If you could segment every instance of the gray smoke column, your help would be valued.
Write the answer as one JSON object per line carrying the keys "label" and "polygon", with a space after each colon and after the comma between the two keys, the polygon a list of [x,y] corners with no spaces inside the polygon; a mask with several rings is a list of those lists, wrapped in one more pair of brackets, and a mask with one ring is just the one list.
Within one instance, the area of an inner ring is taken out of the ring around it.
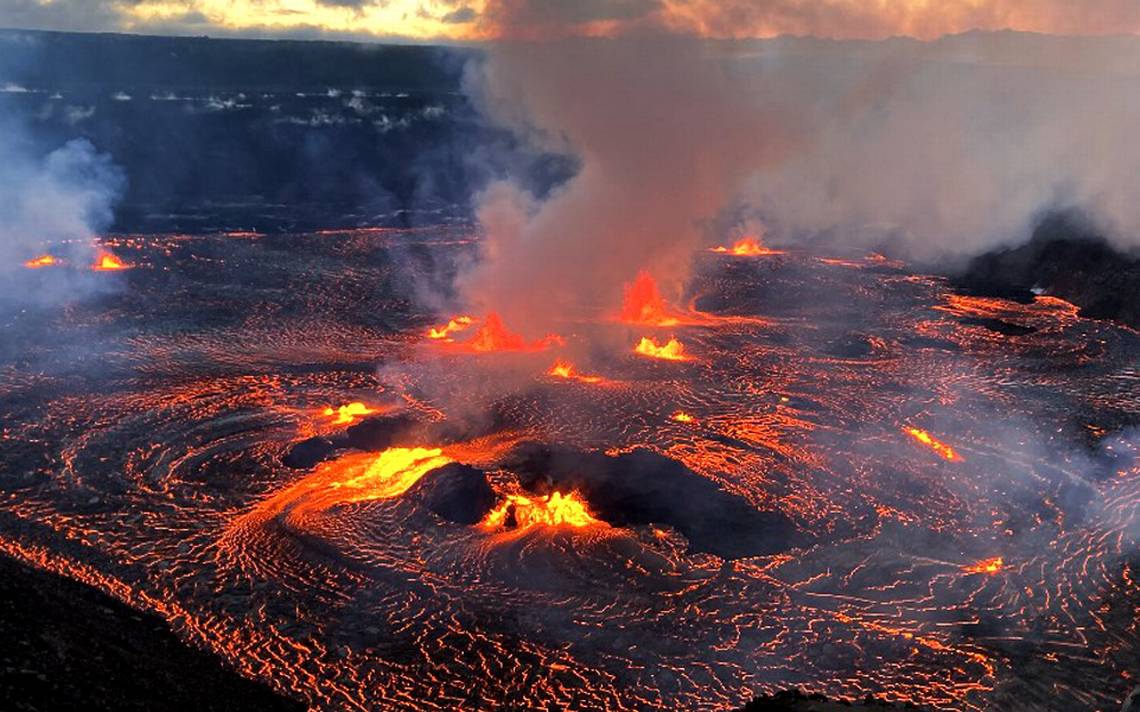
{"label": "gray smoke column", "polygon": [[500,310],[510,323],[533,332],[548,330],[556,316],[578,316],[616,307],[624,283],[646,268],[675,296],[695,248],[727,236],[727,218],[760,222],[773,242],[887,250],[923,263],[952,259],[1024,239],[1044,211],[1074,208],[1085,211],[1119,244],[1138,244],[1140,203],[1133,198],[1133,175],[1140,162],[1140,144],[1131,135],[1140,122],[1140,41],[1134,38],[1065,38],[1002,33],[972,33],[934,41],[839,42],[818,40],[710,41],[656,35],[497,45],[471,73],[470,91],[487,115],[543,149],[570,152],[581,161],[577,175],[542,202],[516,181],[494,184],[481,196],[477,213],[488,238],[483,263],[460,284],[474,308]]}
{"label": "gray smoke column", "polygon": [[[112,223],[114,204],[125,187],[125,176],[108,156],[100,153],[85,139],[72,140],[44,155],[38,155],[19,127],[8,124],[0,134],[0,232],[0,272],[22,270],[24,261],[49,252],[77,266],[87,266],[94,255],[94,238]],[[89,281],[52,267],[50,277],[38,281],[40,294],[0,294],[0,298],[24,301],[51,302],[75,298]]]}
{"label": "gray smoke column", "polygon": [[478,216],[489,237],[483,263],[462,284],[474,307],[500,311],[509,323],[538,334],[558,318],[618,308],[622,286],[644,268],[674,289],[685,275],[690,254],[702,241],[702,221],[712,218],[732,197],[741,180],[784,149],[786,122],[773,120],[755,98],[741,94],[723,52],[695,40],[656,37],[612,41],[577,39],[544,44],[497,45],[471,81],[475,98],[490,116],[526,135],[542,149],[571,152],[581,161],[578,174],[543,202],[536,202],[525,186],[508,182],[492,185],[481,197]]}

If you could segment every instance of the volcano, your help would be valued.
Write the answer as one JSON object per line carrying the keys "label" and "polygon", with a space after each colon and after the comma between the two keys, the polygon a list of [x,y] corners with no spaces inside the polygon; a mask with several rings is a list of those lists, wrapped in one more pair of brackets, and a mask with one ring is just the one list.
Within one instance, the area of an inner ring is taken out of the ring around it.
{"label": "volcano", "polygon": [[[0,554],[73,581],[58,595],[15,574],[0,607],[0,630],[12,631],[3,688],[13,708],[166,707],[201,688],[203,705],[317,710],[575,710],[831,709],[870,697],[869,709],[896,705],[940,710],[1119,709],[1140,676],[1140,337],[1129,295],[1136,260],[1116,243],[1055,235],[1056,222],[1022,247],[926,262],[917,248],[965,240],[1002,186],[1001,204],[1028,205],[1039,187],[1015,143],[1023,132],[1041,143],[1078,129],[1006,132],[1029,84],[1068,46],[1017,35],[1006,55],[973,35],[933,44],[905,40],[670,43],[653,33],[542,44],[542,30],[491,59],[470,49],[0,32],[0,106],[29,128],[35,159],[0,162],[6,279],[0,287]],[[1074,142],[1074,162],[1091,155],[1098,200],[1127,214],[1109,179],[1127,140]],[[494,4],[449,8],[447,24],[489,29],[517,18]],[[1001,170],[976,184],[944,153],[987,154],[1000,142]],[[1088,92],[1129,90],[1126,41]],[[354,19],[389,4],[323,3],[323,16]],[[640,4],[572,24],[606,35]],[[900,188],[926,188],[919,221],[895,201]],[[21,682],[63,690],[64,697],[20,698]],[[1061,89],[1096,73],[1083,64],[1064,73]],[[935,227],[948,242],[917,246],[912,236]],[[1052,198],[1079,194],[1080,182],[1041,190]],[[901,114],[934,86],[929,111]],[[1018,221],[1004,214],[994,233],[1007,240]],[[1064,91],[1029,106],[1043,117]],[[910,52],[924,57],[918,79],[908,74]],[[931,165],[951,176],[920,187]],[[1095,102],[1109,116],[1134,102]],[[510,75],[526,92],[496,92]]]}

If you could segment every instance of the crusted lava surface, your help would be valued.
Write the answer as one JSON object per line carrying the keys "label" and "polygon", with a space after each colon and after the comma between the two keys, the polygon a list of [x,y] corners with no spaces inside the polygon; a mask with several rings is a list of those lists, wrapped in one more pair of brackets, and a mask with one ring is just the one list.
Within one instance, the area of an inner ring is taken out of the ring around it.
{"label": "crusted lava surface", "polygon": [[[416,285],[443,282],[478,249],[479,238],[463,225],[287,234],[130,234],[102,240],[130,269],[87,274],[105,287],[63,307],[5,311],[0,372],[0,547],[165,617],[182,638],[317,709],[463,708],[732,709],[792,686],[835,699],[880,699],[953,710],[1118,708],[1132,687],[1137,660],[1135,518],[1140,489],[1134,432],[1125,427],[1140,409],[1137,334],[1049,294],[1022,302],[956,292],[945,280],[872,255],[700,255],[682,303],[667,305],[676,325],[615,323],[611,312],[580,314],[552,326],[566,340],[509,352],[480,352],[429,339],[430,330],[452,319],[416,304]],[[633,353],[641,340],[684,343],[684,361]],[[67,279],[67,265],[21,272],[29,291]]]}

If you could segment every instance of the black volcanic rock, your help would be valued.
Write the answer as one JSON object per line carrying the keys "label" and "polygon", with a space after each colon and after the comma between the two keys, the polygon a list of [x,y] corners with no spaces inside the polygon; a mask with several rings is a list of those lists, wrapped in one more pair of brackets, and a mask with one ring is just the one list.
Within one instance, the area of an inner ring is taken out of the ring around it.
{"label": "black volcanic rock", "polygon": [[616,457],[537,443],[523,443],[509,454],[503,465],[515,472],[528,490],[544,494],[553,491],[577,491],[585,497],[594,515],[615,526],[644,525],[654,523],[669,525],[686,536],[693,551],[710,553],[729,559],[776,553],[793,546],[794,525],[780,512],[758,510],[743,498],[726,492],[677,461],[647,450],[639,449]]}
{"label": "black volcanic rock", "polygon": [[484,472],[476,468],[459,463],[451,463],[426,474],[415,486],[410,494],[421,497],[430,510],[446,520],[460,524],[472,525],[481,521],[493,509],[496,499],[495,493],[488,482]]}
{"label": "black volcanic rock", "polygon": [[362,451],[380,451],[393,447],[413,444],[422,425],[417,419],[401,414],[392,416],[385,416],[369,418],[347,428],[345,435],[345,441],[349,446]]}
{"label": "black volcanic rock", "polygon": [[294,445],[281,461],[285,466],[296,469],[307,469],[330,458],[336,449],[336,445],[331,441],[323,437],[315,436],[302,441]]}
{"label": "black volcanic rock", "polygon": [[1080,314],[1085,317],[1117,321],[1140,328],[1140,257],[1120,252],[1107,243],[1101,235],[1073,215],[1054,215],[1041,222],[1028,243],[1017,248],[996,250],[974,258],[963,272],[953,279],[954,286],[974,294],[1014,299],[1024,302],[1032,301],[1036,289],[1072,302],[1081,308]]}
{"label": "black volcanic rock", "polygon": [[1009,336],[1020,336],[1034,333],[1038,330],[1033,327],[1019,325],[1010,323],[996,318],[976,317],[969,317],[958,319],[962,324],[980,326],[994,332]]}
{"label": "black volcanic rock", "polygon": [[743,707],[737,712],[839,712],[845,710],[910,710],[919,709],[912,703],[891,703],[869,696],[860,701],[831,700],[820,694],[807,694],[795,689],[757,697]]}
{"label": "black volcanic rock", "polygon": [[3,710],[134,710],[149,712],[256,710],[303,711],[304,705],[279,697],[267,687],[238,676],[222,659],[181,642],[162,619],[133,609],[98,590],[51,573],[33,569],[7,557],[0,557],[0,672],[0,698]]}

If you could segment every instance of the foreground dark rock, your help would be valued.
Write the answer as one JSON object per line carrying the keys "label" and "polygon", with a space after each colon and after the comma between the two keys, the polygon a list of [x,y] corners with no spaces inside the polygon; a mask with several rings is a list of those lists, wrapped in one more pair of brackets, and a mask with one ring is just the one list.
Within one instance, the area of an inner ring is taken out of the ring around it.
{"label": "foreground dark rock", "polygon": [[1014,299],[1023,302],[1033,301],[1035,289],[1064,299],[1080,307],[1080,316],[1117,321],[1140,329],[1140,257],[1122,253],[1111,246],[1093,229],[1074,216],[1058,215],[1044,220],[1035,231],[1030,241],[1020,247],[993,251],[974,258],[963,272],[954,278],[954,285],[974,294]]}
{"label": "foreground dark rock", "polygon": [[721,489],[714,483],[690,470],[679,462],[650,451],[639,449],[616,457],[537,443],[523,443],[509,455],[503,465],[518,474],[524,487],[537,493],[577,491],[585,497],[594,515],[612,525],[621,526],[656,524],[669,525],[685,535],[693,551],[710,553],[729,559],[783,552],[799,542],[792,542],[795,527],[781,512],[759,511],[744,499]]}
{"label": "foreground dark rock", "polygon": [[839,712],[853,710],[878,710],[884,712],[888,710],[915,710],[921,709],[909,703],[889,703],[870,697],[856,702],[830,700],[821,695],[809,695],[796,690],[789,690],[770,695],[757,697],[737,712]]}
{"label": "foreground dark rock", "polygon": [[144,710],[148,712],[192,710],[303,710],[304,706],[280,697],[266,687],[246,679],[227,668],[220,658],[182,643],[159,617],[139,612],[84,584],[31,568],[8,557],[0,556],[0,663],[0,696],[5,710]]}

